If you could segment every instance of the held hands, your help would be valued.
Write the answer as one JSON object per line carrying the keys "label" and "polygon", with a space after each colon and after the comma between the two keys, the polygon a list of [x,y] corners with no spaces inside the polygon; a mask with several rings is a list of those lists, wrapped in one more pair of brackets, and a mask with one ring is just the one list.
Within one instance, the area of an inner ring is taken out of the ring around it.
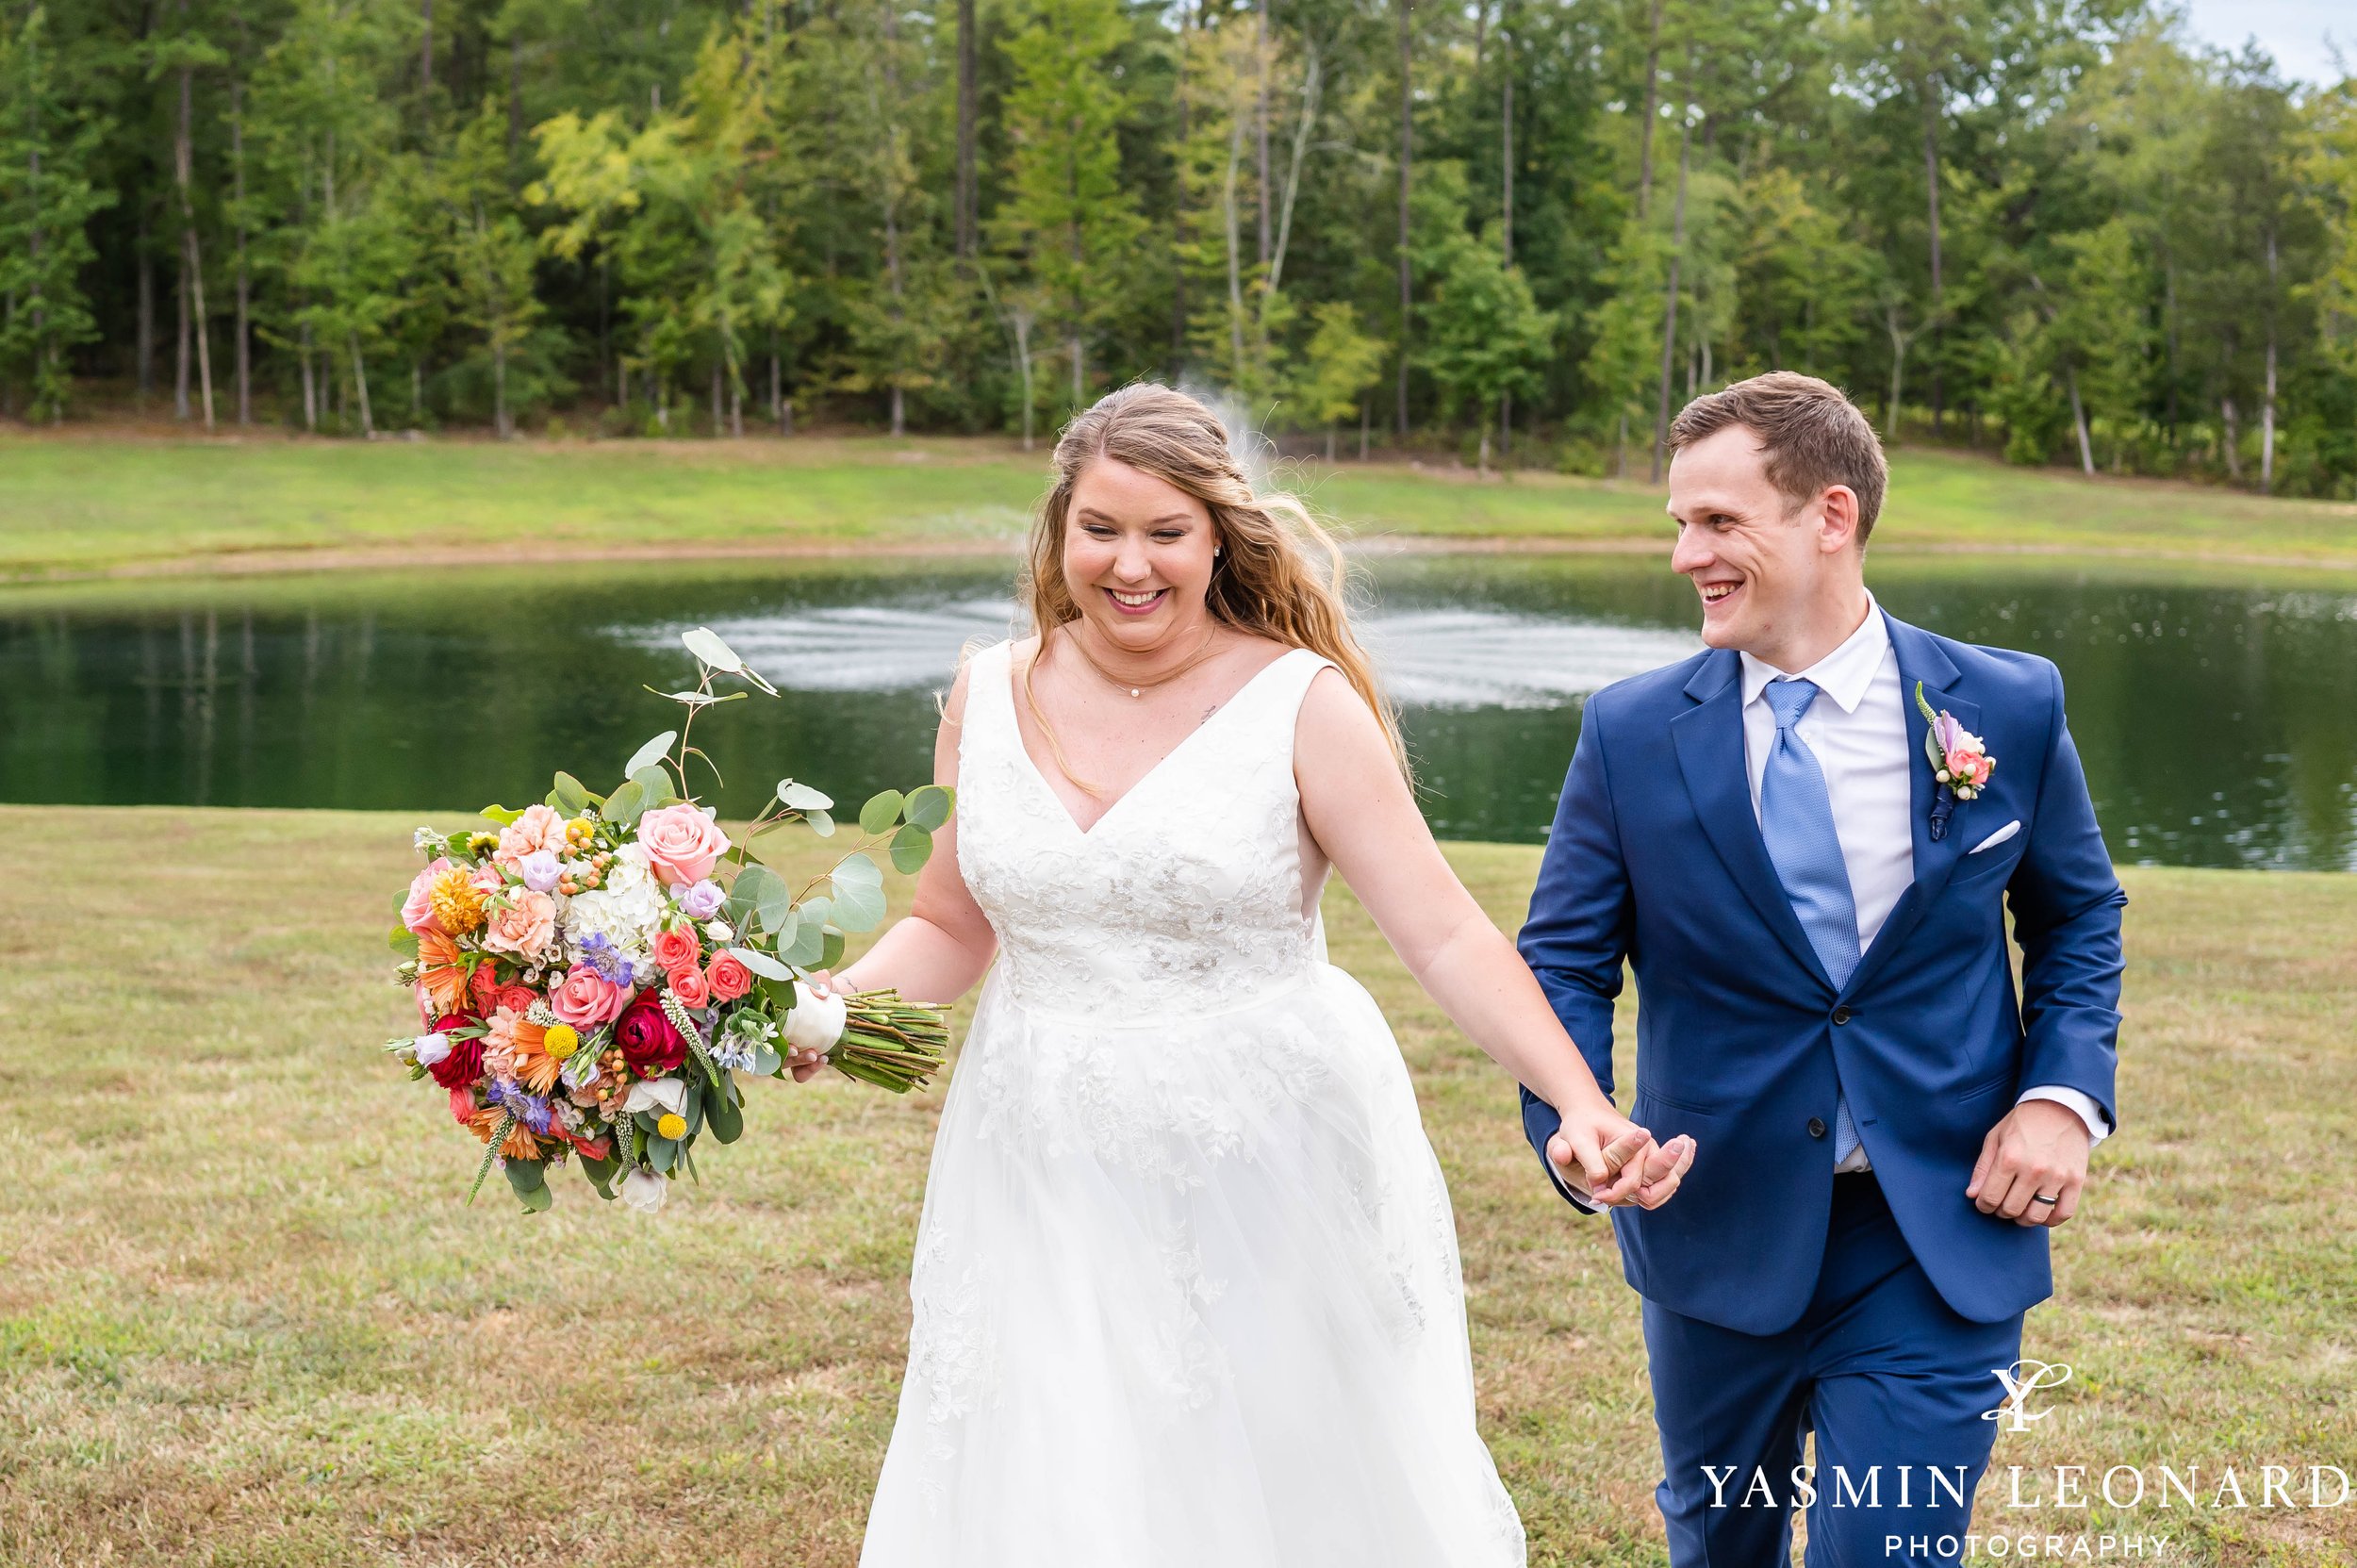
{"label": "held hands", "polygon": [[[824,1051],[814,1048],[795,1048],[788,1051],[785,1059],[794,1081],[801,1084],[818,1074],[827,1065]],[[829,970],[812,970],[804,982],[814,995],[832,995],[833,982]]]}
{"label": "held hands", "polygon": [[2087,1127],[2075,1111],[2052,1100],[2034,1099],[2019,1103],[1987,1133],[1966,1195],[1982,1213],[2011,1220],[2023,1227],[2057,1227],[2069,1221],[2076,1212],[2086,1179],[2091,1141]]}
{"label": "held hands", "polygon": [[1604,1208],[1634,1206],[1649,1210],[1659,1208],[1673,1196],[1691,1164],[1697,1146],[1684,1133],[1657,1146],[1647,1130],[1634,1125],[1607,1103],[1566,1114],[1558,1130],[1550,1139],[1545,1155],[1570,1188],[1592,1205]]}

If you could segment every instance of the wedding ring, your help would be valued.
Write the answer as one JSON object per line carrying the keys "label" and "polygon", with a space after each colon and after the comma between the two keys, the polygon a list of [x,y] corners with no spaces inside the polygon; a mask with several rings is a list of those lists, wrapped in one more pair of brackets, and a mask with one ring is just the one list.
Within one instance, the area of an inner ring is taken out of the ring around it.
{"label": "wedding ring", "polygon": [[2051,1205],[2058,1203],[2059,1199],[2058,1196],[2035,1195],[2030,1201],[2036,1204]]}

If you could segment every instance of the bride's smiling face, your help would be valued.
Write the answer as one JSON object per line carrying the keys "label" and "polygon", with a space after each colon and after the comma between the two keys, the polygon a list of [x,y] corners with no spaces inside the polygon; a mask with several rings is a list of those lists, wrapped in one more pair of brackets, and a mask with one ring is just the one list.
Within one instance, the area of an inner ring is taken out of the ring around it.
{"label": "bride's smiling face", "polygon": [[1103,636],[1131,652],[1150,652],[1177,636],[1199,635],[1218,543],[1207,506],[1199,500],[1162,479],[1115,459],[1101,456],[1089,461],[1074,481],[1063,537],[1062,562],[1066,585],[1083,618]]}

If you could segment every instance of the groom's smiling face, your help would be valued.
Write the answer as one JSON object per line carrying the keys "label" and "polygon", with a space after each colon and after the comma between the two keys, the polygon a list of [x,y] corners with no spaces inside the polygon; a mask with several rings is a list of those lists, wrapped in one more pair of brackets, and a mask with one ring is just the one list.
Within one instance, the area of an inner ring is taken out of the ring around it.
{"label": "groom's smiling face", "polygon": [[1679,449],[1670,468],[1668,510],[1678,525],[1672,567],[1694,584],[1703,608],[1702,638],[1709,647],[1742,650],[1791,673],[1807,666],[1783,662],[1819,640],[1820,622],[1843,614],[1859,590],[1862,564],[1841,506],[1827,507],[1824,496],[1796,502],[1769,480],[1757,435],[1745,425],[1731,424]]}

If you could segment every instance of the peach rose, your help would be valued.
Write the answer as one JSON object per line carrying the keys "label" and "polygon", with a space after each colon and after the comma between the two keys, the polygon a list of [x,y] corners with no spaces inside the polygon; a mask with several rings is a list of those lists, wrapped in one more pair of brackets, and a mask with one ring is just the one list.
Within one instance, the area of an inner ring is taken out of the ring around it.
{"label": "peach rose", "polygon": [[414,878],[404,902],[401,918],[404,928],[415,934],[442,929],[432,914],[432,893],[434,881],[442,873],[452,868],[452,862],[446,857],[438,857]]}
{"label": "peach rose", "polygon": [[550,996],[550,1006],[559,1019],[580,1031],[587,1032],[618,1016],[629,1003],[633,993],[607,980],[594,968],[583,964],[572,968]]}
{"label": "peach rose", "polygon": [[712,817],[692,804],[683,803],[645,813],[638,821],[637,838],[660,882],[674,885],[691,884],[709,878],[720,856],[730,849],[730,842]]}
{"label": "peach rose", "polygon": [[552,896],[528,890],[513,891],[506,906],[493,909],[484,941],[486,948],[529,958],[541,953],[554,937],[557,904]]}
{"label": "peach rose", "polygon": [[467,982],[468,996],[474,1005],[474,1011],[479,1015],[487,1015],[496,1004],[498,988],[495,975],[490,965],[486,964],[473,970],[469,976]]}
{"label": "peach rose", "polygon": [[706,971],[706,979],[713,999],[721,1002],[733,1000],[746,995],[751,988],[753,978],[748,967],[731,953],[723,952],[715,956]]}
{"label": "peach rose", "polygon": [[702,971],[691,965],[667,974],[667,982],[669,991],[684,1007],[701,1008],[709,1004],[711,996],[707,980]]}
{"label": "peach rose", "polygon": [[501,830],[494,858],[504,865],[517,866],[526,855],[544,850],[557,854],[567,848],[567,822],[561,815],[544,803],[536,803],[525,808],[516,821]]}
{"label": "peach rose", "polygon": [[520,1015],[527,1014],[537,999],[536,993],[530,987],[519,983],[511,983],[499,987],[496,999],[496,1005],[512,1011]]}
{"label": "peach rose", "polygon": [[656,965],[668,974],[695,966],[701,957],[701,946],[693,932],[684,928],[674,928],[657,933],[650,946],[650,951]]}

